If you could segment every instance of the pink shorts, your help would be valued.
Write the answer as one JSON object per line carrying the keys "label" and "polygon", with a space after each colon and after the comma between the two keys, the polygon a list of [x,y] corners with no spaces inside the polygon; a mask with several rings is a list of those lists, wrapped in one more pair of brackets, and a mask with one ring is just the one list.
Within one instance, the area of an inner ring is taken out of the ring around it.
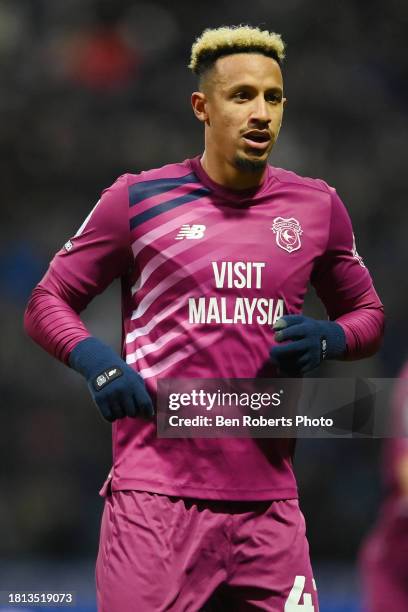
{"label": "pink shorts", "polygon": [[273,612],[295,612],[302,609],[308,612],[318,612],[317,592],[310,563],[308,545],[305,534],[305,522],[296,499],[280,501],[244,502],[215,501],[180,498],[139,491],[119,491],[106,496],[101,528],[100,543],[96,569],[98,612],[173,612],[266,610]]}

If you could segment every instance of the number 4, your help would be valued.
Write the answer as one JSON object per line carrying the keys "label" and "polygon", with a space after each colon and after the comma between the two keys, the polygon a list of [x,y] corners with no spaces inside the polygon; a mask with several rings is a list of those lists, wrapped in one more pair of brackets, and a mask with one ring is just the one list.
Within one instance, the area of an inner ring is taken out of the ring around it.
{"label": "number 4", "polygon": [[[315,609],[312,603],[312,598],[311,594],[302,592],[305,586],[305,576],[296,576],[294,582],[294,583],[284,607],[284,612],[315,612]],[[303,603],[301,603],[302,594],[303,593]]]}

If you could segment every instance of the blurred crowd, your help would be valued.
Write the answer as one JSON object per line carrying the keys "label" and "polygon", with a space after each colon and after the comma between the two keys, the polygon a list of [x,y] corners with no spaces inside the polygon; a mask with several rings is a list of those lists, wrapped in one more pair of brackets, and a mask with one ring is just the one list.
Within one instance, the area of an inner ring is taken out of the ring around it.
{"label": "blurred crowd", "polygon": [[[0,225],[0,309],[2,336],[0,355],[0,396],[2,424],[0,521],[4,531],[0,543],[5,556],[94,554],[101,506],[96,494],[110,466],[110,431],[93,408],[80,378],[41,352],[22,333],[22,317],[28,294],[44,273],[53,254],[74,233],[105,187],[126,171],[135,172],[199,154],[203,149],[202,129],[191,114],[189,98],[196,82],[187,68],[191,44],[204,28],[245,22],[282,33],[288,47],[284,75],[288,103],[281,135],[270,162],[307,176],[320,177],[337,188],[353,219],[358,249],[370,269],[387,311],[387,332],[381,354],[362,367],[367,376],[395,376],[403,360],[408,337],[405,315],[408,303],[405,183],[407,128],[406,34],[408,23],[408,5],[397,0],[362,2],[287,0],[253,0],[245,6],[224,0],[202,4],[191,2],[112,0],[0,0],[0,157],[2,169],[2,221]],[[374,514],[379,490],[375,461],[378,446],[375,442],[303,443],[298,459],[301,488],[315,555],[350,558]],[[85,316],[92,331],[118,348],[120,332],[118,292],[114,286]],[[341,524],[343,531],[327,540],[329,526]],[[340,374],[352,376],[355,370],[345,367]]]}

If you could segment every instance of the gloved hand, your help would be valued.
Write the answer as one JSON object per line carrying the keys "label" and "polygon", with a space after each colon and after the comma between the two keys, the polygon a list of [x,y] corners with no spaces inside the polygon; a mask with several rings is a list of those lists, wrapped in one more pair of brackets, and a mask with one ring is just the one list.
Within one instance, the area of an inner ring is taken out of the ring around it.
{"label": "gloved hand", "polygon": [[317,320],[301,315],[284,315],[274,324],[275,338],[278,343],[289,341],[286,345],[272,347],[270,354],[271,359],[283,372],[294,375],[303,374],[315,368],[325,359],[332,359],[339,358],[345,353],[346,347],[345,333],[337,322]]}
{"label": "gloved hand", "polygon": [[78,343],[69,355],[69,365],[85,377],[93,399],[105,419],[110,422],[125,416],[134,417],[141,416],[149,419],[154,416],[154,409],[151,399],[146,390],[144,381],[140,375],[129,367],[111,348],[96,338],[90,337]]}

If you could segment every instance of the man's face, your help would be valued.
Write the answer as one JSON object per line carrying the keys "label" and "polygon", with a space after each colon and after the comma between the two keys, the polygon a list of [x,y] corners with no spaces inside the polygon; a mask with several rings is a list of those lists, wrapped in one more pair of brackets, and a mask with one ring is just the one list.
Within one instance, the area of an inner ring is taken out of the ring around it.
{"label": "man's face", "polygon": [[206,142],[219,156],[238,168],[249,171],[258,171],[266,165],[268,157],[278,136],[282,120],[284,100],[282,74],[278,63],[273,59],[257,53],[241,53],[218,58],[210,75],[205,91],[206,105]]}

